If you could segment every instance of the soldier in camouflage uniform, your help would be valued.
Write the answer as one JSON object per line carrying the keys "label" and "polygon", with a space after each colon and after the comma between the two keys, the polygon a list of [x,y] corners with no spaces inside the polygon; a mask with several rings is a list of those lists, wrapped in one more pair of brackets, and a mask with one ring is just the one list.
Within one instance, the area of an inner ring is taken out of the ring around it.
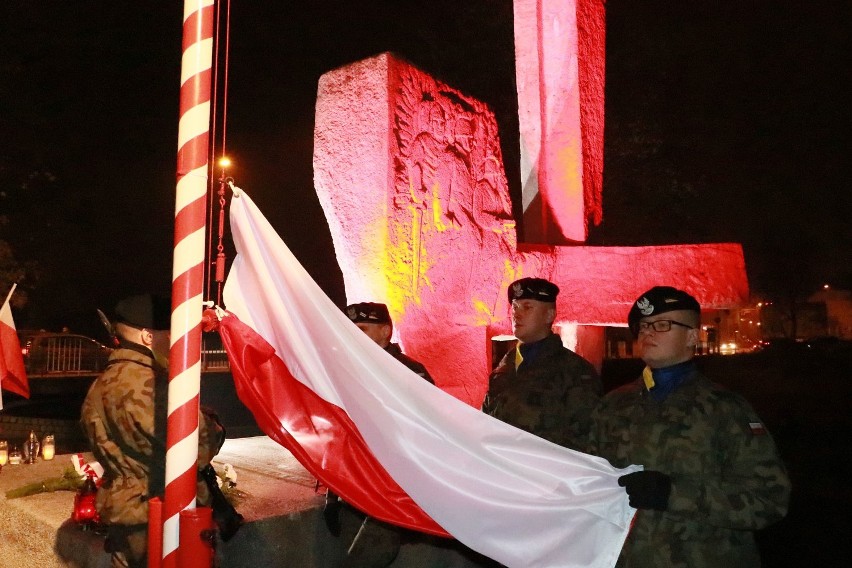
{"label": "soldier in camouflage uniform", "polygon": [[[119,344],[110,356],[107,369],[91,386],[81,410],[81,424],[95,457],[104,468],[104,481],[97,494],[97,508],[102,521],[108,525],[107,549],[112,552],[112,567],[147,567],[147,541],[148,499],[164,495],[168,374],[166,369],[169,344],[170,305],[167,300],[148,295],[140,295],[124,299],[116,306],[114,330]],[[223,431],[215,421],[205,415],[199,421],[198,469],[207,465],[223,443]],[[199,482],[198,505],[206,505],[210,495],[205,484]]]}
{"label": "soldier in camouflage uniform", "polygon": [[602,392],[602,385],[597,373],[590,363],[563,345],[560,337],[552,332],[552,327],[556,314],[555,304],[559,289],[555,284],[541,278],[522,278],[508,287],[508,298],[512,308],[513,333],[518,340],[518,346],[506,354],[490,377],[489,390],[482,410],[498,419],[562,446],[583,451],[587,449],[591,414]]}
{"label": "soldier in camouflage uniform", "polygon": [[[329,490],[326,496],[326,504],[324,510],[324,518],[331,533],[335,536],[340,536],[347,545],[346,555],[341,565],[345,568],[382,568],[392,563],[399,553],[402,537],[412,532],[369,517],[345,503],[333,492]],[[387,306],[380,303],[364,302],[347,306],[345,311],[350,320],[369,337],[392,356],[429,383],[435,384],[424,365],[404,354],[398,344],[390,342],[393,326]]]}
{"label": "soldier in camouflage uniform", "polygon": [[595,414],[596,426],[593,438],[594,451],[617,467],[641,463],[646,470],[625,475],[618,482],[628,493],[630,505],[639,509],[616,566],[657,568],[752,567],[761,565],[752,532],[781,519],[786,514],[791,486],[771,436],[745,399],[711,382],[696,367],[693,358],[700,322],[700,305],[686,292],[669,287],[655,287],[641,296],[631,308],[627,321],[638,342],[646,368],[640,379],[608,394]]}

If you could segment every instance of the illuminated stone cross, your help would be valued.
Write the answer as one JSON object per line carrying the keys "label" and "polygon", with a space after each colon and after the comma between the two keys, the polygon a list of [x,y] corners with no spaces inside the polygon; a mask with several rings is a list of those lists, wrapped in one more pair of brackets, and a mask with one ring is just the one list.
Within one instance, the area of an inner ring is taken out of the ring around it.
{"label": "illuminated stone cross", "polygon": [[[706,308],[733,306],[748,295],[744,262],[740,244],[715,244],[644,247],[602,247],[518,244],[494,116],[485,105],[387,53],[327,73],[320,79],[316,109],[314,164],[315,186],[328,221],[349,302],[372,301],[387,302],[395,323],[397,335],[407,353],[425,363],[441,388],[477,407],[485,394],[490,363],[490,337],[510,332],[506,286],[518,277],[535,276],[547,278],[560,285],[556,327],[568,346],[599,363],[603,352],[603,326],[624,324],[629,305],[638,294],[656,284],[674,284],[691,291]],[[538,119],[521,120],[522,138],[535,130],[536,121],[555,137],[541,134],[538,149],[524,150],[527,181],[535,174],[539,192],[556,192],[537,199],[567,215],[558,223],[558,238],[583,241],[590,200],[600,202],[600,167],[583,162],[602,155],[602,107],[596,133],[572,140],[547,125],[552,118],[541,108]],[[541,156],[562,144],[572,147],[562,153],[574,173],[559,178],[560,165]],[[585,124],[578,105],[571,105],[577,132]],[[546,95],[565,76],[537,90]],[[593,187],[585,190],[572,181],[576,175]],[[561,191],[576,204],[567,210]],[[520,108],[524,114],[523,89],[519,82]],[[540,216],[555,221],[556,213]],[[544,239],[553,231],[541,230]],[[547,13],[538,9],[531,17]]]}

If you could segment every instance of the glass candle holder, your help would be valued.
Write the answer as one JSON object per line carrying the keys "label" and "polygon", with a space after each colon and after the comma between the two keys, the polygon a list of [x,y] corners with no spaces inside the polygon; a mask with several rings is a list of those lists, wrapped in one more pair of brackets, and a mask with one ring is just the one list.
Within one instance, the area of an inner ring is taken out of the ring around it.
{"label": "glass candle holder", "polygon": [[0,468],[8,463],[9,455],[8,441],[4,440],[0,440]]}
{"label": "glass candle holder", "polygon": [[44,436],[41,446],[42,454],[44,460],[52,460],[55,455],[55,442],[54,435],[50,434]]}
{"label": "glass candle holder", "polygon": [[24,464],[34,464],[40,452],[40,442],[34,431],[31,431],[27,438],[24,442],[22,455]]}
{"label": "glass candle holder", "polygon": [[9,450],[8,459],[9,464],[13,465],[17,465],[21,463],[22,459],[21,451],[17,447],[13,447]]}

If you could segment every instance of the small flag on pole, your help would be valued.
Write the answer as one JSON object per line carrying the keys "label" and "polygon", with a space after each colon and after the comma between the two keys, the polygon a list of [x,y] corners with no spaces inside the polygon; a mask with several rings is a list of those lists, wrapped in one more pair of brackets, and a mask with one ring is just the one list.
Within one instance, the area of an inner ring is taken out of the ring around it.
{"label": "small flag on pole", "polygon": [[[10,306],[10,300],[18,284],[14,284],[0,310],[0,389],[18,394],[26,398],[30,397],[30,391],[20,344]],[[2,398],[0,398],[0,409],[2,409]]]}

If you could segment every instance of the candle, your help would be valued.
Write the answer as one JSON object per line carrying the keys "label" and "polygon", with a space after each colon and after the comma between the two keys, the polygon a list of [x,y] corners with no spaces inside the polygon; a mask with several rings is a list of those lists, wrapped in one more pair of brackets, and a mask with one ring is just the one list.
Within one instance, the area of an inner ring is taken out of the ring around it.
{"label": "candle", "polygon": [[7,464],[8,460],[8,442],[5,440],[0,440],[0,467]]}
{"label": "candle", "polygon": [[55,443],[53,435],[46,435],[43,440],[42,445],[42,454],[44,460],[52,460],[55,455]]}
{"label": "candle", "polygon": [[20,464],[22,459],[21,451],[13,447],[9,453],[8,460],[9,464],[14,465]]}

